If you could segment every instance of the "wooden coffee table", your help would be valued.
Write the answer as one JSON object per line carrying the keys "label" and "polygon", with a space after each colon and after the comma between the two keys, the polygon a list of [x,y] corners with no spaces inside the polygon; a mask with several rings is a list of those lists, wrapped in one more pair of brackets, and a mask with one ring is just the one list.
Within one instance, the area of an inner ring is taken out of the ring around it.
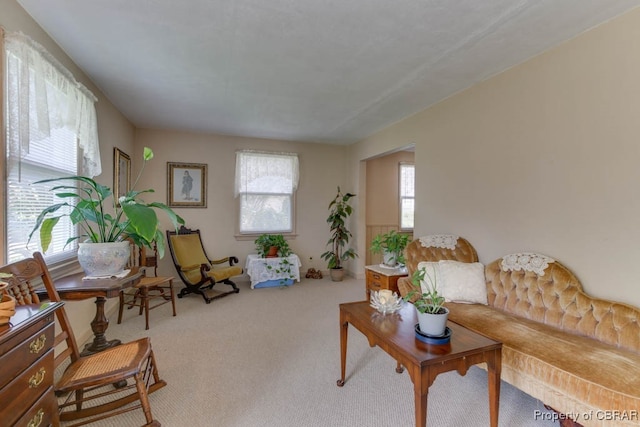
{"label": "wooden coffee table", "polygon": [[344,386],[345,378],[348,329],[349,323],[366,336],[371,347],[376,345],[396,359],[398,363],[406,368],[414,386],[415,410],[415,423],[417,427],[426,427],[428,390],[438,374],[455,370],[461,375],[465,375],[469,367],[475,364],[486,362],[488,369],[488,389],[491,427],[497,427],[498,423],[502,343],[487,338],[453,322],[449,322],[448,326],[452,331],[451,343],[443,345],[428,345],[415,338],[415,326],[417,319],[414,307],[407,302],[396,314],[383,316],[370,306],[368,301],[340,304],[341,375],[336,385]]}

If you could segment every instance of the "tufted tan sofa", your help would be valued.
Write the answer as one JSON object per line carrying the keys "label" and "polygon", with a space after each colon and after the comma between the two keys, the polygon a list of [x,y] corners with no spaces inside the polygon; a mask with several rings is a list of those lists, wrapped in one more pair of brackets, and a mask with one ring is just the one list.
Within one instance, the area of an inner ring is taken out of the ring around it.
{"label": "tufted tan sofa", "polygon": [[[558,412],[562,425],[573,425],[571,421],[562,419],[568,417],[585,426],[640,426],[640,310],[630,305],[595,298],[585,294],[579,281],[571,271],[560,263],[538,254],[510,254],[485,266],[488,305],[447,302],[446,306],[450,309],[450,320],[482,334],[503,342],[502,363],[502,379],[538,399]],[[409,283],[399,289],[404,296],[414,286]],[[541,261],[533,267],[523,261],[533,260]]]}

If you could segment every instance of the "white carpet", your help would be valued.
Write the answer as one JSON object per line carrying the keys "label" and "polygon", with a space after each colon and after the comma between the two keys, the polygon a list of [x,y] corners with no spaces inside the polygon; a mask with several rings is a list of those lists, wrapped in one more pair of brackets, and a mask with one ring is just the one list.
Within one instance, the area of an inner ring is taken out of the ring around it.
{"label": "white carpet", "polygon": [[[365,299],[364,281],[352,279],[335,283],[326,278],[321,280],[306,279],[288,288],[249,289],[249,283],[238,283],[241,292],[206,304],[201,297],[193,295],[177,300],[178,317],[172,317],[168,304],[151,311],[151,329],[145,332],[143,317],[128,309],[120,326],[113,315],[106,337],[128,341],[148,334],[151,338],[161,376],[169,385],[150,396],[153,415],[164,427],[201,426],[240,427],[271,426],[285,427],[352,426],[408,427],[414,425],[413,386],[407,373],[395,373],[396,362],[379,348],[370,348],[364,336],[350,326],[349,331],[346,384],[341,389],[335,385],[340,373],[338,303]],[[473,366],[464,377],[452,372],[440,375],[429,390],[427,425],[432,426],[471,426],[489,425],[489,417],[486,372]],[[558,424],[535,417],[537,413],[548,417],[549,413],[540,402],[503,382],[501,388],[499,424],[503,426],[550,426]],[[142,413],[138,410],[97,423],[101,426],[133,426],[144,424]]]}

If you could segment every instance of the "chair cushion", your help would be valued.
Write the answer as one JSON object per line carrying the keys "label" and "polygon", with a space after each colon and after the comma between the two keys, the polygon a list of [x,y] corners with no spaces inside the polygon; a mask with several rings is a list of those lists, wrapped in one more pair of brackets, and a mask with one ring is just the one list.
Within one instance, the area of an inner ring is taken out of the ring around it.
{"label": "chair cushion", "polygon": [[186,265],[195,265],[208,264],[209,262],[204,253],[199,235],[194,233],[193,234],[171,235],[171,242],[173,250],[179,264],[183,266]]}
{"label": "chair cushion", "polygon": [[211,269],[208,273],[209,276],[214,278],[216,282],[228,279],[228,278],[242,274],[242,268],[238,266],[231,266],[229,267],[221,268],[217,268]]}

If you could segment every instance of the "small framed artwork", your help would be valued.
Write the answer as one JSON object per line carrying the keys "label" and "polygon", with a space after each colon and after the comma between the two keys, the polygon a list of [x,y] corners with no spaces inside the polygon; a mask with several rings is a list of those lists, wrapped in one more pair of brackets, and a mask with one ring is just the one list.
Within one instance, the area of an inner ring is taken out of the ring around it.
{"label": "small framed artwork", "polygon": [[207,164],[189,163],[179,163],[167,162],[168,185],[167,194],[168,199],[167,204],[170,207],[187,207],[206,208],[207,176]]}
{"label": "small framed artwork", "polygon": [[127,154],[117,148],[114,148],[114,177],[113,192],[116,200],[125,195],[130,190],[131,182],[131,159]]}

